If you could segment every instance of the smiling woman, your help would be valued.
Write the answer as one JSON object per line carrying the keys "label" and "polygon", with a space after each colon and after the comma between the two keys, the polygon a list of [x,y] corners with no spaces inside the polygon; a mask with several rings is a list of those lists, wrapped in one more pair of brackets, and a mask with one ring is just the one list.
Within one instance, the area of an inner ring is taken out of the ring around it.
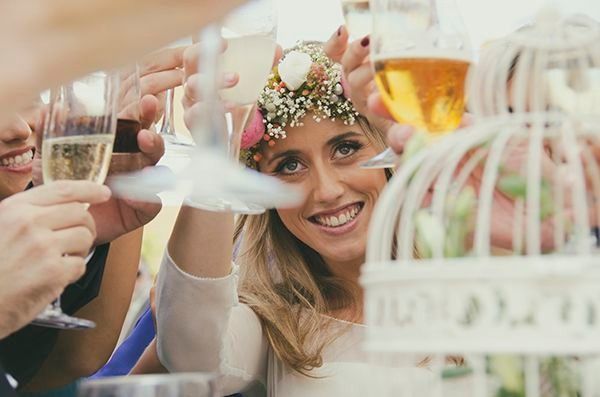
{"label": "smiling woman", "polygon": [[[258,101],[259,121],[251,124],[241,158],[247,165],[303,190],[306,198],[301,207],[273,209],[261,215],[239,217],[235,228],[232,215],[211,213],[191,208],[181,209],[157,282],[157,345],[148,350],[142,362],[151,362],[154,353],[169,371],[203,371],[220,373],[221,390],[224,394],[247,391],[252,395],[321,397],[339,395],[352,396],[375,395],[383,379],[391,379],[398,374],[398,366],[408,367],[424,376],[428,371],[416,367],[423,357],[407,358],[406,362],[374,370],[361,348],[365,332],[362,309],[363,294],[358,282],[361,266],[365,258],[367,231],[375,204],[389,177],[384,170],[363,169],[358,166],[385,147],[384,133],[372,127],[366,118],[358,114],[348,97],[342,81],[341,66],[329,59],[319,43],[301,43],[285,54],[279,65],[285,73],[276,66]],[[232,237],[239,247],[233,267],[231,261]]]}
{"label": "smiling woman", "polygon": [[31,180],[33,158],[35,143],[34,126],[36,122],[37,113],[36,109],[32,109],[15,116],[13,122],[8,126],[0,131],[0,201],[25,189]]}

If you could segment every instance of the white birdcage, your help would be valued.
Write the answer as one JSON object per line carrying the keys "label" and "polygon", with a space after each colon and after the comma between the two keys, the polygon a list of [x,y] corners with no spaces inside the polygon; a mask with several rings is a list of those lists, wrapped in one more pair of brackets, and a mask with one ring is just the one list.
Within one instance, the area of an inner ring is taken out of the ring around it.
{"label": "white birdcage", "polygon": [[[542,39],[536,26],[518,32],[502,43],[504,51],[495,50],[496,63],[487,54],[481,67],[490,69],[474,73],[474,101],[471,106],[479,117],[476,124],[444,138],[403,162],[380,197],[371,222],[366,259],[361,280],[365,293],[366,350],[378,363],[421,362],[424,356],[431,377],[412,377],[401,371],[388,383],[387,396],[544,396],[600,396],[600,256],[595,256],[597,242],[593,232],[600,223],[600,111],[593,106],[569,108],[558,103],[549,93],[553,54],[564,51],[585,60],[586,70],[581,63],[563,62],[561,72],[566,76],[589,76],[600,60],[597,50],[597,25],[587,18],[579,17],[556,23],[545,32],[564,38],[561,45]],[[449,356],[465,363],[457,365],[449,363]],[[513,76],[509,73],[511,65],[517,65]],[[509,107],[521,112],[509,114]],[[456,381],[459,373],[464,381]]]}
{"label": "white birdcage", "polygon": [[477,116],[491,116],[513,112],[522,112],[545,111],[552,109],[574,114],[600,114],[600,23],[584,15],[578,15],[561,19],[560,15],[551,8],[546,8],[539,13],[536,24],[523,27],[505,38],[491,42],[482,49],[479,64],[472,75],[470,94],[470,111]]}

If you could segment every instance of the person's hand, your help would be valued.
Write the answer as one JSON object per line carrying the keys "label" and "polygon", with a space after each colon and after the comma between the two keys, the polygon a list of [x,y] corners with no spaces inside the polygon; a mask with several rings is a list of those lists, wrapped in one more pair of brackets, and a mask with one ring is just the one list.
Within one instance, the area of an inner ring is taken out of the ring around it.
{"label": "person's hand", "polygon": [[[89,210],[96,222],[97,232],[96,245],[102,244],[113,240],[150,222],[160,211],[162,207],[160,203],[156,202],[141,202],[127,199],[111,198],[109,201],[96,205],[91,206]],[[144,165],[151,166],[156,165],[164,153],[164,141],[159,135],[152,131],[148,130],[141,130],[138,135],[138,142],[143,158]]]}
{"label": "person's hand", "polygon": [[342,65],[344,80],[344,95],[351,100],[357,111],[368,119],[370,123],[383,132],[387,132],[393,124],[392,119],[387,112],[382,115],[373,111],[368,105],[368,100],[371,95],[377,93],[377,88],[374,79],[374,72],[369,57],[370,47],[370,40],[369,35],[363,38],[348,44],[348,33],[346,28],[343,26],[338,29],[324,45],[324,50],[329,57]]}
{"label": "person's hand", "polygon": [[0,227],[3,231],[0,235],[0,301],[0,339],[15,331],[30,322],[45,306],[58,297],[67,285],[79,279],[85,271],[85,259],[96,236],[95,222],[87,209],[86,203],[99,204],[109,199],[111,193],[107,187],[85,181],[59,181],[14,195],[0,202]]}
{"label": "person's hand", "polygon": [[[162,206],[158,202],[151,203],[115,198],[111,198],[110,200],[98,205],[92,205],[89,210],[96,222],[97,232],[96,245],[109,242],[148,223],[159,213]],[[142,166],[154,166],[164,154],[164,142],[160,135],[152,131],[146,129],[140,131],[137,137],[138,144],[142,155]],[[36,152],[34,157],[32,179],[35,186],[42,185],[43,181],[42,175],[41,144],[41,132],[36,138]],[[155,111],[156,107],[150,106],[149,113]]]}
{"label": "person's hand", "polygon": [[[199,83],[202,77],[199,68],[199,61],[201,54],[201,48],[200,44],[194,44],[186,49],[183,54],[184,88],[182,100],[182,104],[184,109],[184,123],[189,130],[194,129],[194,123],[200,118],[202,102],[201,93],[199,87]],[[239,82],[239,75],[236,73],[226,73],[222,76],[221,87],[222,89],[234,87]],[[223,52],[226,48],[225,41],[222,47]]]}
{"label": "person's hand", "polygon": [[141,101],[137,100],[137,90],[133,89],[134,81],[133,67],[121,74],[121,85],[118,102],[120,106],[118,118],[135,119],[139,113],[143,129],[148,129],[162,117],[165,91],[181,85],[184,77],[182,69],[183,65],[183,54],[186,47],[176,47],[163,49],[146,56],[138,63],[139,69],[139,85]]}
{"label": "person's hand", "polygon": [[[198,120],[201,110],[201,94],[199,91],[199,80],[202,78],[198,63],[201,55],[200,44],[194,44],[186,49],[183,55],[184,71],[184,94],[182,99],[182,103],[184,110],[184,121],[188,129],[192,129],[195,121]],[[234,72],[226,72],[221,78],[221,89],[225,89],[233,87],[239,82],[239,75]],[[277,44],[274,56],[273,64],[275,65],[282,57],[283,51],[281,46]],[[230,111],[236,104],[225,102],[224,107],[226,111]],[[227,43],[223,41],[222,51],[227,50]]]}

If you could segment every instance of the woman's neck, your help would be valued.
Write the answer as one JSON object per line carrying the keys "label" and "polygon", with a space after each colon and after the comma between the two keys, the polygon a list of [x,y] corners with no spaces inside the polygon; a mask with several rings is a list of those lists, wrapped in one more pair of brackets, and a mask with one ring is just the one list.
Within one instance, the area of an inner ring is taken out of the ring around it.
{"label": "woman's neck", "polygon": [[333,276],[337,277],[347,283],[349,291],[353,296],[354,306],[341,308],[330,313],[334,317],[342,320],[359,323],[362,323],[363,319],[362,313],[363,303],[363,290],[359,283],[360,269],[364,261],[364,256],[355,260],[347,261],[335,261],[325,260],[326,264]]}
{"label": "woman's neck", "polygon": [[359,285],[360,269],[364,261],[364,257],[363,257],[352,260],[346,261],[337,261],[325,259],[325,263],[333,275],[346,281],[354,285]]}

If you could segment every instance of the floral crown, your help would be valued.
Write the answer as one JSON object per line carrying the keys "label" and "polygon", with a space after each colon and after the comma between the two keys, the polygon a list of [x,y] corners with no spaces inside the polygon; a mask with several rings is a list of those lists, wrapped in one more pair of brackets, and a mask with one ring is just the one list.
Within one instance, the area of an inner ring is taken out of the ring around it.
{"label": "floral crown", "polygon": [[286,52],[279,64],[275,66],[257,102],[258,107],[253,119],[242,135],[241,152],[241,161],[251,168],[255,168],[262,157],[259,151],[262,141],[267,142],[272,147],[275,143],[275,139],[286,139],[286,127],[303,126],[302,119],[308,112],[312,112],[314,120],[319,122],[326,117],[333,121],[340,119],[347,125],[355,124],[358,113],[349,99],[344,96],[348,89],[343,77],[341,65],[337,64],[326,55],[321,44],[301,42]]}

